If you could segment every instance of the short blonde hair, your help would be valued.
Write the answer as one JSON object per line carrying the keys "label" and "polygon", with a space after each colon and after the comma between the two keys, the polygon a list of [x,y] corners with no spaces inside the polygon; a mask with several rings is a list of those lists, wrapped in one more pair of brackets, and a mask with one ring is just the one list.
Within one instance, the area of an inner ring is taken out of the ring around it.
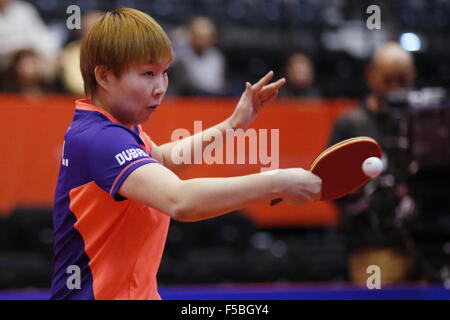
{"label": "short blonde hair", "polygon": [[100,19],[96,21],[82,41],[80,56],[80,67],[84,82],[85,94],[90,98],[95,92],[97,84],[95,77],[95,67],[102,65],[112,70],[117,77],[132,64],[143,62],[156,63],[166,59],[172,62],[173,54],[170,39],[162,28],[152,17],[138,10],[127,8],[122,8],[104,14]]}

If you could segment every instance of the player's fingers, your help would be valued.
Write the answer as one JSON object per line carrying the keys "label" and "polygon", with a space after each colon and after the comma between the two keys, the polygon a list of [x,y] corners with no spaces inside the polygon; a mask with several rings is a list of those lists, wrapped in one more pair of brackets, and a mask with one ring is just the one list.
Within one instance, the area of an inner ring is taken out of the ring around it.
{"label": "player's fingers", "polygon": [[260,90],[260,95],[264,97],[270,95],[272,95],[273,92],[277,92],[285,83],[287,81],[283,78],[277,81],[263,87],[261,91]]}
{"label": "player's fingers", "polygon": [[244,99],[252,100],[253,96],[253,90],[251,84],[248,82],[246,82],[245,87],[245,89],[241,97],[241,100]]}
{"label": "player's fingers", "polygon": [[273,71],[270,71],[256,83],[252,86],[253,90],[258,91],[262,89],[268,82],[269,84],[269,82],[273,76]]}
{"label": "player's fingers", "polygon": [[320,201],[321,197],[321,193],[319,192],[305,191],[306,196],[307,194],[308,201]]}
{"label": "player's fingers", "polygon": [[250,93],[251,94],[253,90],[252,85],[248,82],[247,81],[245,85],[246,85],[245,91],[246,93]]}
{"label": "player's fingers", "polygon": [[261,102],[263,103],[267,103],[271,101],[277,97],[278,95],[278,89],[267,92],[266,92],[261,95]]}
{"label": "player's fingers", "polygon": [[280,89],[286,82],[285,78],[282,78],[278,80],[277,81],[264,86],[263,89],[263,90]]}
{"label": "player's fingers", "polygon": [[299,205],[304,203],[308,201],[314,201],[312,193],[303,190],[287,201],[291,204],[297,204]]}
{"label": "player's fingers", "polygon": [[316,179],[316,182],[313,189],[311,190],[313,194],[313,200],[316,201],[320,201],[322,196],[322,179],[319,177],[315,175]]}
{"label": "player's fingers", "polygon": [[312,200],[315,201],[320,201],[321,199],[321,191],[317,192],[312,194]]}
{"label": "player's fingers", "polygon": [[283,78],[275,82],[265,86],[263,88],[260,92],[259,95],[262,101],[265,102],[270,100],[274,98],[278,95],[279,89],[285,84],[286,80]]}

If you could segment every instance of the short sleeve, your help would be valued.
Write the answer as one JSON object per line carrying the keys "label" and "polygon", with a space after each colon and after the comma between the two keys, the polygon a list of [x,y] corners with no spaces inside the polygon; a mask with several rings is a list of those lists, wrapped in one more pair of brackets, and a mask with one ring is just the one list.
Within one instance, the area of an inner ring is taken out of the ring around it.
{"label": "short sleeve", "polygon": [[142,165],[150,163],[158,163],[158,161],[151,157],[147,150],[140,140],[132,133],[126,129],[119,126],[109,126],[104,128],[93,138],[88,151],[88,157],[90,172],[93,179],[96,184],[112,196],[116,200],[124,200],[125,198],[118,194],[118,191],[129,174]]}

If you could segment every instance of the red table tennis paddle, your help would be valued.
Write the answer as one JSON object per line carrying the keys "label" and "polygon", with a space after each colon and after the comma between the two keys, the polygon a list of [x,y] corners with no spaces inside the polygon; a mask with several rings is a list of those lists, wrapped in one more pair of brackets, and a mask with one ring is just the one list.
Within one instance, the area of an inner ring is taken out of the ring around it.
{"label": "red table tennis paddle", "polygon": [[[318,176],[322,179],[322,187],[321,200],[325,201],[329,200],[333,200],[348,194],[358,189],[366,183],[370,178],[363,171],[362,166],[365,160],[369,158],[374,157],[381,159],[382,153],[381,147],[374,139],[367,137],[355,137],[340,142],[328,148],[319,155],[311,164],[310,171]],[[272,206],[282,201],[282,199],[275,199],[270,202]]]}

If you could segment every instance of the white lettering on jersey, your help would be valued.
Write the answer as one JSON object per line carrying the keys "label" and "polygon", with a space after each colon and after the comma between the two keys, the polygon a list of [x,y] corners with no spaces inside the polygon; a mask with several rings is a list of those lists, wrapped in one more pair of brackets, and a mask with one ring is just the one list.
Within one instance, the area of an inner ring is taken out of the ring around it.
{"label": "white lettering on jersey", "polygon": [[68,167],[69,165],[69,160],[66,158],[64,158],[64,153],[65,141],[63,142],[62,153],[62,166],[64,166]]}
{"label": "white lettering on jersey", "polygon": [[147,157],[150,155],[148,154],[142,150],[137,148],[131,148],[123,151],[115,155],[115,157],[120,166],[124,164],[126,161],[130,161],[137,158],[142,157]]}

